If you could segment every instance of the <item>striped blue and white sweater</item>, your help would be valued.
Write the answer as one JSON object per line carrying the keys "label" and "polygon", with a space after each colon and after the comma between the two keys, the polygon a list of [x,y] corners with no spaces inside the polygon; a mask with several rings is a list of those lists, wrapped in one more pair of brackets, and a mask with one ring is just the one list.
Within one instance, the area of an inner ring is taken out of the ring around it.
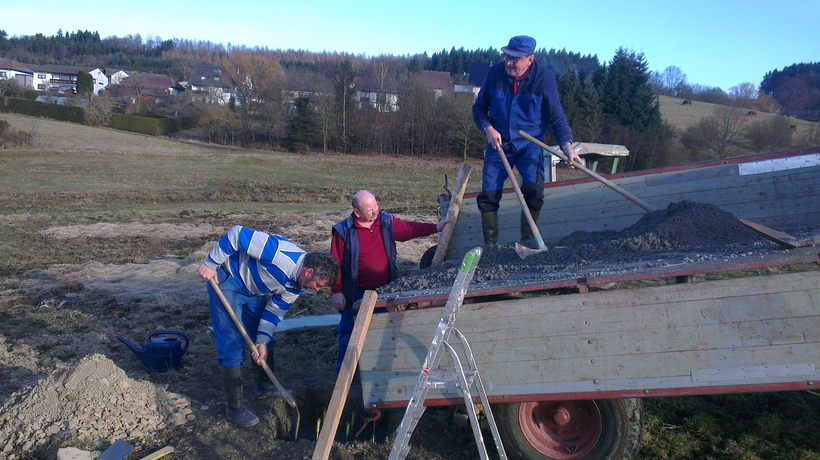
{"label": "striped blue and white sweater", "polygon": [[270,294],[270,298],[262,314],[257,332],[256,344],[267,344],[272,338],[272,333],[298,296],[305,291],[298,286],[298,276],[304,260],[305,252],[281,235],[272,235],[240,226],[234,226],[226,235],[222,237],[204,262],[209,267],[215,269],[221,266],[235,281],[247,296],[265,296]]}

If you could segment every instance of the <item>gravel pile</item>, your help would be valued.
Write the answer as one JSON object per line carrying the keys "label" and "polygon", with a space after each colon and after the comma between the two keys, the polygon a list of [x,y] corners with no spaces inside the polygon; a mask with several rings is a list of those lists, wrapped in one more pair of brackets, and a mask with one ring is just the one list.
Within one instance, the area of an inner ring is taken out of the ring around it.
{"label": "gravel pile", "polygon": [[[666,209],[649,212],[631,226],[621,231],[584,232],[578,231],[564,238],[544,252],[535,254],[523,260],[515,253],[515,244],[486,245],[470,286],[477,287],[495,287],[582,276],[591,276],[639,268],[650,263],[661,264],[662,260],[691,262],[721,258],[736,257],[754,250],[758,252],[776,248],[773,244],[763,239],[732,215],[713,205],[688,201],[670,204]],[[453,263],[445,263],[419,271],[393,282],[378,290],[379,295],[420,290],[449,290],[456,275],[457,266]]]}
{"label": "gravel pile", "polygon": [[78,444],[86,444],[103,449],[119,439],[127,440],[147,439],[155,432],[167,426],[182,425],[193,417],[189,399],[167,391],[149,382],[132,380],[109,359],[101,354],[84,357],[75,367],[58,370],[35,385],[13,394],[0,409],[0,459],[13,460],[25,452],[45,451],[50,445],[61,444],[60,440],[76,440]]}

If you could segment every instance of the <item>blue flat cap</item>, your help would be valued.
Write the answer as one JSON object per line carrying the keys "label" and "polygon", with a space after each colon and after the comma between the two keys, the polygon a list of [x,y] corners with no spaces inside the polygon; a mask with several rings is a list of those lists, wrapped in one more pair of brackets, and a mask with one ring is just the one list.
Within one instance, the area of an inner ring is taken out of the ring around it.
{"label": "blue flat cap", "polygon": [[505,54],[515,57],[519,57],[528,56],[534,54],[536,43],[534,38],[527,36],[516,36],[510,39],[509,43],[506,47],[502,47],[501,51]]}

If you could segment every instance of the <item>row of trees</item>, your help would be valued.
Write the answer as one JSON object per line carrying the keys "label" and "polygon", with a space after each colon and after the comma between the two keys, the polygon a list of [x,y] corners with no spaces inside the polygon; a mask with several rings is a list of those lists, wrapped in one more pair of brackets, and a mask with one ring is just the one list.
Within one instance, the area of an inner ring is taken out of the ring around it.
{"label": "row of trees", "polygon": [[796,64],[786,67],[781,71],[776,70],[767,72],[760,86],[760,91],[775,98],[782,106],[786,115],[801,117],[814,111],[814,120],[820,120],[816,115],[820,112],[820,62],[815,63],[808,63]]}
{"label": "row of trees", "polygon": [[[108,59],[104,65],[111,67],[125,59],[144,60],[142,71],[168,69],[171,75],[184,82],[201,63],[214,64],[226,69],[237,96],[226,106],[197,104],[188,95],[177,101],[167,98],[153,109],[176,113],[196,109],[200,114],[201,126],[211,142],[302,151],[374,152],[387,154],[468,157],[481,155],[485,141],[471,121],[472,94],[453,93],[452,84],[465,83],[472,63],[492,64],[503,59],[496,49],[468,51],[458,48],[431,55],[362,57],[343,53],[316,53],[214,45],[210,42],[170,41],[133,37],[100,39],[98,35],[85,32],[8,39],[0,30],[0,51],[25,63],[25,53],[34,53],[34,43],[50,43],[50,54],[39,59],[57,61],[59,45],[69,43],[74,63],[93,66],[87,61]],[[725,148],[713,152],[689,142],[662,120],[656,96],[660,93],[715,102],[768,109],[778,104],[772,97],[756,92],[751,82],[738,85],[727,95],[718,88],[704,88],[687,84],[684,73],[672,66],[661,73],[650,72],[643,55],[624,49],[618,49],[610,62],[602,64],[594,57],[543,48],[536,51],[536,59],[557,73],[561,99],[576,140],[626,145],[632,151],[628,161],[620,163],[627,170],[642,169],[727,153]],[[447,71],[452,78],[444,88],[426,80],[423,70]],[[357,90],[368,90],[379,95],[377,100],[356,100]],[[83,49],[101,49],[106,55],[87,56],[80,53]],[[744,142],[747,149],[762,142]],[[399,110],[385,109],[395,103]]]}
{"label": "row of trees", "polygon": [[[485,141],[472,122],[471,107],[475,97],[470,93],[454,93],[451,88],[437,88],[428,81],[414,59],[403,61],[387,56],[356,62],[348,59],[328,65],[320,72],[286,69],[278,61],[266,58],[263,51],[234,50],[221,63],[231,74],[238,87],[237,107],[208,106],[202,118],[203,126],[211,141],[252,145],[267,143],[274,148],[288,147],[300,151],[320,150],[352,153],[367,152],[407,155],[481,157]],[[586,141],[628,145],[632,153],[625,165],[626,169],[640,169],[668,164],[673,157],[668,151],[669,140],[676,134],[663,121],[650,80],[650,73],[643,55],[620,48],[610,63],[582,71],[577,70],[587,64],[583,57],[566,54],[578,61],[558,75],[562,104],[576,138]],[[399,111],[382,111],[380,101],[373,107],[369,100],[359,101],[354,99],[361,80],[366,77],[378,94],[396,95]],[[310,88],[292,102],[281,96],[289,88]],[[537,59],[562,55],[552,51],[536,54]]]}
{"label": "row of trees", "polygon": [[766,73],[758,89],[747,81],[729,89],[728,94],[720,88],[687,83],[686,74],[677,66],[670,66],[661,72],[652,72],[651,84],[657,93],[685,99],[765,111],[818,121],[820,112],[820,63],[793,64],[780,71],[776,70]]}
{"label": "row of trees", "polygon": [[[454,47],[449,51],[445,50],[431,55],[426,70],[445,71],[457,77],[464,76],[470,72],[471,63],[479,63],[500,62],[502,56],[500,51],[493,48],[473,50],[458,49]],[[584,56],[579,53],[572,53],[565,50],[558,50],[554,49],[548,50],[542,48],[535,51],[535,55],[537,60],[551,69],[558,75],[570,70],[586,77],[599,67],[600,63],[597,57],[590,55]]]}
{"label": "row of trees", "polygon": [[[413,60],[403,62],[392,57],[375,58],[364,63],[348,59],[322,65],[323,72],[315,72],[296,65],[287,70],[278,60],[269,59],[262,53],[245,50],[235,50],[220,63],[237,85],[236,103],[225,106],[213,105],[202,107],[202,126],[211,141],[256,146],[266,144],[275,149],[288,148],[298,151],[336,151],[350,153],[368,152],[431,156],[459,156],[478,155],[483,138],[472,124],[470,108],[473,101],[473,94],[455,94],[451,86],[445,89],[432,86],[419,67],[412,67]],[[366,81],[367,89],[378,95],[373,107],[370,99],[356,100],[357,90],[362,88]],[[391,110],[390,97],[395,97],[399,110]]]}
{"label": "row of trees", "polygon": [[680,134],[680,140],[691,160],[733,157],[748,152],[767,152],[785,148],[796,143],[801,146],[820,145],[820,124],[808,130],[799,139],[793,139],[795,130],[790,119],[785,117],[770,117],[758,120],[750,120],[746,110],[730,106],[721,105],[715,107],[713,112]]}

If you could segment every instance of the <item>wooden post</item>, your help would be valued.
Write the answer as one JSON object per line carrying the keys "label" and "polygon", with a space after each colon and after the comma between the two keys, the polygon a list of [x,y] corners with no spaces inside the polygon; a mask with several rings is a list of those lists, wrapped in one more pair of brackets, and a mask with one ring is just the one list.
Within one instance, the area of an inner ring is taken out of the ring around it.
{"label": "wooden post", "polygon": [[364,343],[364,339],[370,323],[377,298],[376,291],[366,291],[362,299],[342,364],[332,395],[328,408],[324,424],[321,429],[313,455],[312,460],[326,460],[329,456],[342,413]]}
{"label": "wooden post", "polygon": [[462,164],[459,171],[454,187],[454,192],[449,205],[446,219],[450,221],[443,229],[439,236],[439,240],[435,254],[430,265],[436,265],[444,261],[454,230],[467,182],[471,170],[471,166],[466,164]]}

